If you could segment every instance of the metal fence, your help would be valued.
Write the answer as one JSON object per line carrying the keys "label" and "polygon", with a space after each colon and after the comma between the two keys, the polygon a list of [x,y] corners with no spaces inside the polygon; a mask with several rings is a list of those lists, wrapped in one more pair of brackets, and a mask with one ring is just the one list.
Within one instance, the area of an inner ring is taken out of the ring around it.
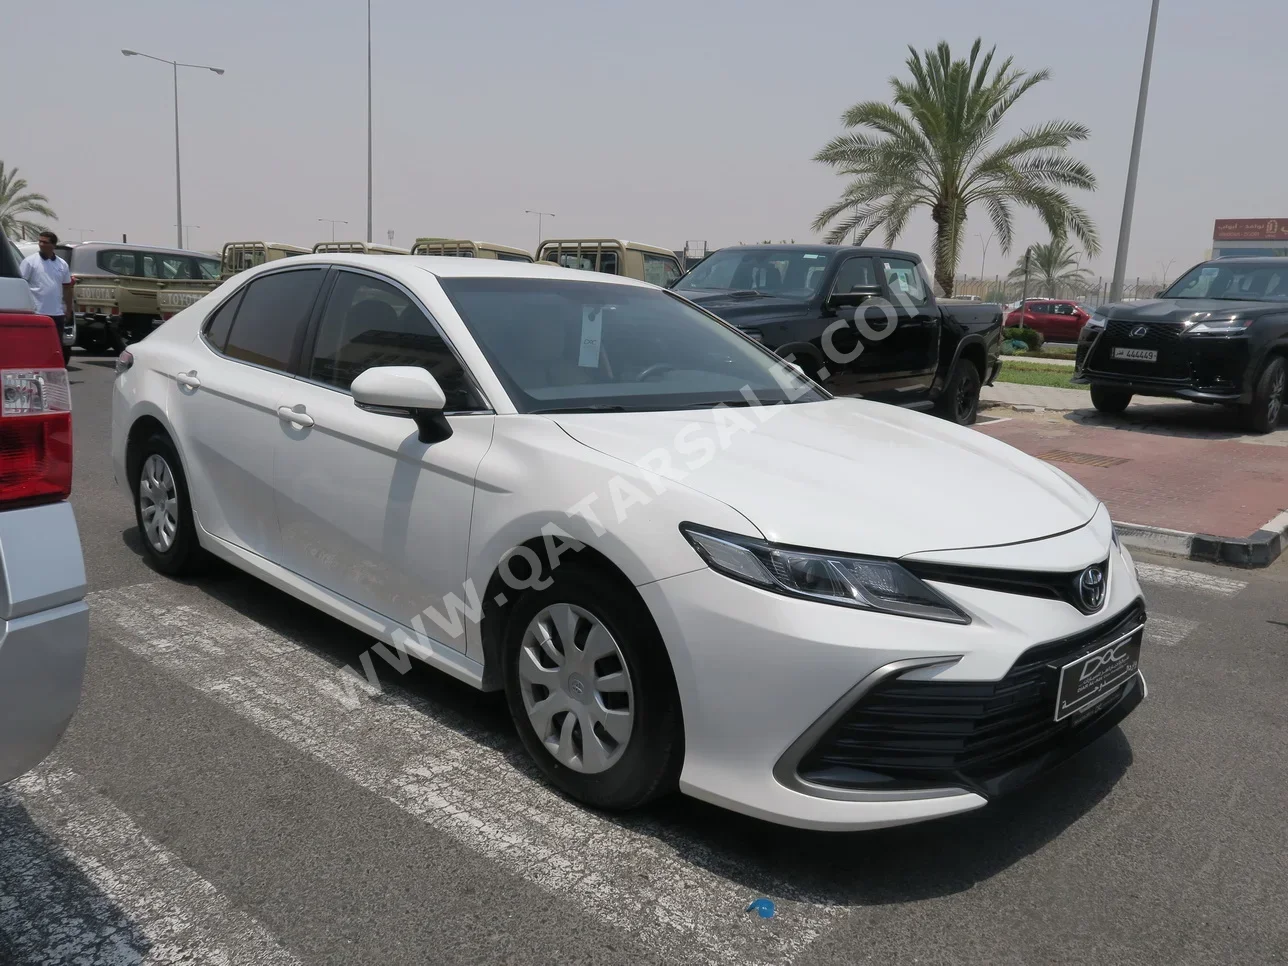
{"label": "metal fence", "polygon": [[[1112,279],[1104,277],[1089,279],[1085,285],[1048,287],[1039,278],[1031,277],[1028,284],[1028,298],[1043,298],[1073,299],[1092,307],[1109,302]],[[1024,281],[1013,281],[1000,276],[982,278],[962,275],[954,283],[954,296],[973,296],[985,301],[1006,303],[1016,301],[1023,297]],[[1122,299],[1151,299],[1169,283],[1158,279],[1138,277],[1125,281]]]}

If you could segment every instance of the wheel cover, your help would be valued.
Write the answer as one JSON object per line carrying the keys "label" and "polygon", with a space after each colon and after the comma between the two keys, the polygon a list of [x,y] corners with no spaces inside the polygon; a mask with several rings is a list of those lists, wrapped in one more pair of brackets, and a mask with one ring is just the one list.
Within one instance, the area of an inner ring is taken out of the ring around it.
{"label": "wheel cover", "polygon": [[178,532],[179,516],[177,489],[172,471],[163,456],[153,453],[145,461],[141,471],[138,490],[139,507],[145,535],[153,549],[160,553],[167,553],[173,545]]}
{"label": "wheel cover", "polygon": [[605,625],[591,613],[575,605],[558,602],[542,610],[529,622],[520,646],[518,676],[524,706],[538,739],[559,762],[576,771],[593,775],[607,770],[619,760],[627,748],[634,726],[635,700],[629,671],[622,651]]}
{"label": "wheel cover", "polygon": [[965,377],[959,381],[957,396],[957,414],[960,420],[970,415],[973,407],[973,386],[971,378]]}

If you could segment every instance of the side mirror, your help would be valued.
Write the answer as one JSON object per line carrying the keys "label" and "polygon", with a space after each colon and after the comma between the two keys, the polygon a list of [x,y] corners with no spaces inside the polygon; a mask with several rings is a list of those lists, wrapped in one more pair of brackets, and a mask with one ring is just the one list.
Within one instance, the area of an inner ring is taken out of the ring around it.
{"label": "side mirror", "polygon": [[425,369],[413,366],[382,366],[367,369],[358,375],[350,386],[355,405],[364,410],[385,415],[406,417],[415,420],[419,433],[419,441],[425,443],[439,442],[451,436],[452,431],[443,414],[446,403],[445,394],[435,378]]}
{"label": "side mirror", "polygon": [[870,298],[882,296],[882,288],[878,285],[854,285],[849,292],[834,292],[827,300],[827,307],[833,309],[841,307],[857,307]]}

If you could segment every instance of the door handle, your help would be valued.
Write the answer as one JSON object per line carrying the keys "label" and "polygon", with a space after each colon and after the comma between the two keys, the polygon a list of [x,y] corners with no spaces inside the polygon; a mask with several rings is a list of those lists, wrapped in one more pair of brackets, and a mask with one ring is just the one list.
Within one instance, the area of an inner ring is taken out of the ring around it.
{"label": "door handle", "polygon": [[280,406],[277,411],[280,419],[306,428],[314,425],[314,419],[301,409],[297,410],[284,406]]}
{"label": "door handle", "polygon": [[186,373],[178,373],[175,377],[177,384],[185,388],[194,389],[201,387],[201,381],[197,375],[196,370],[192,370]]}

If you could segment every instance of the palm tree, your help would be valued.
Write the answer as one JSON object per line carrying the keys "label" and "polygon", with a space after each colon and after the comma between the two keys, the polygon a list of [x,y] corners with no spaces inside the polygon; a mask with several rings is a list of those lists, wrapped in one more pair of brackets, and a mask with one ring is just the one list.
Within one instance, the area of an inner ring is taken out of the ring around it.
{"label": "palm tree", "polygon": [[[1034,245],[1030,250],[1028,273],[1032,295],[1055,299],[1063,294],[1076,294],[1089,285],[1090,272],[1078,266],[1080,255],[1065,239],[1056,238],[1045,244]],[[1023,255],[1008,276],[1008,281],[1022,283],[1026,275]]]}
{"label": "palm tree", "polygon": [[47,204],[48,200],[44,195],[27,191],[28,181],[19,177],[17,168],[6,170],[4,162],[0,160],[0,230],[6,237],[21,239],[38,234],[47,228],[45,224],[27,219],[22,216],[33,215],[56,221],[57,215]]}
{"label": "palm tree", "polygon": [[858,130],[835,137],[815,158],[851,179],[838,202],[821,211],[812,226],[835,244],[854,231],[857,242],[883,227],[887,245],[893,245],[915,208],[928,207],[935,226],[934,250],[935,280],[947,295],[951,295],[967,217],[972,206],[983,205],[1005,253],[1012,245],[1012,211],[1016,205],[1036,211],[1054,238],[1073,233],[1091,255],[1099,251],[1097,230],[1085,210],[1073,203],[1062,188],[1094,190],[1097,179],[1085,164],[1066,153],[1070,144],[1088,138],[1088,128],[1073,121],[1048,121],[999,142],[999,129],[1007,112],[1026,92],[1050,76],[1047,70],[1030,73],[1013,68],[1011,57],[991,71],[995,47],[981,57],[982,40],[976,39],[968,60],[953,60],[947,41],[922,54],[911,48],[906,62],[912,82],[892,77],[893,105],[872,100],[854,105],[842,116],[845,127]]}

